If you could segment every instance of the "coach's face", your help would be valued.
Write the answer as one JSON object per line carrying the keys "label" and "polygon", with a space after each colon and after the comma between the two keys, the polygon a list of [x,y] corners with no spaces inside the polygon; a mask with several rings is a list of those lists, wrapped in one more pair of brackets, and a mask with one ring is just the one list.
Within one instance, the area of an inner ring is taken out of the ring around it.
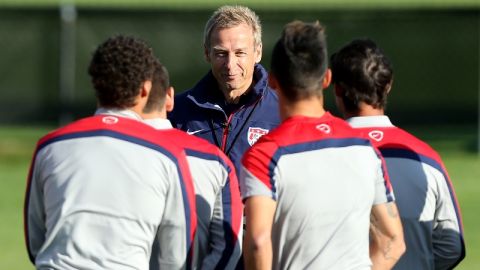
{"label": "coach's face", "polygon": [[236,91],[240,94],[246,91],[252,83],[254,69],[254,65],[260,61],[261,57],[261,45],[256,48],[254,41],[253,31],[251,27],[245,24],[241,24],[231,28],[213,29],[210,39],[211,48],[205,48],[205,52],[207,60],[211,65],[212,72],[217,81],[220,88],[224,93],[228,93],[232,91]]}

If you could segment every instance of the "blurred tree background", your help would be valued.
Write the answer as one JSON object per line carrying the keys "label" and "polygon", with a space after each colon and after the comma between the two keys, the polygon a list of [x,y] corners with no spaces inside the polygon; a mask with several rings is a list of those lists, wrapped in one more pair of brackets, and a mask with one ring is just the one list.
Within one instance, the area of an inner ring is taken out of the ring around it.
{"label": "blurred tree background", "polygon": [[[145,1],[92,1],[85,1],[75,6],[53,4],[48,1],[37,1],[37,7],[26,1],[0,6],[0,124],[56,124],[92,114],[95,108],[95,97],[86,71],[93,49],[109,36],[120,33],[135,35],[148,41],[170,72],[172,83],[178,93],[192,86],[209,68],[203,57],[202,37],[204,24],[220,1],[210,1],[200,5],[197,1],[186,1],[193,3],[155,4]],[[400,5],[385,4],[381,1],[358,1],[357,5],[343,1],[333,4],[329,1],[297,1],[287,4],[283,1],[251,1],[251,6],[260,16],[263,26],[263,38],[264,46],[262,63],[268,70],[271,50],[285,23],[295,19],[310,21],[320,20],[327,28],[329,49],[331,53],[355,37],[371,37],[389,54],[394,66],[395,80],[387,111],[399,125],[421,124],[438,125],[477,125],[478,119],[480,12],[480,4],[448,5],[429,4],[443,1],[416,1],[425,5],[403,4],[403,0],[389,1]],[[327,90],[327,107],[335,113],[332,92]]]}

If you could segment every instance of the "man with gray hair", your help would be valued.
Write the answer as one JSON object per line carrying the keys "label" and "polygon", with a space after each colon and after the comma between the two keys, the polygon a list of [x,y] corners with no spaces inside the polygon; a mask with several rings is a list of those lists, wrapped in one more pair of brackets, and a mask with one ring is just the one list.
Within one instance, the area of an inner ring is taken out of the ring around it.
{"label": "man with gray hair", "polygon": [[268,85],[267,71],[259,64],[262,54],[261,27],[259,18],[251,9],[241,6],[222,6],[214,12],[206,24],[204,34],[204,51],[206,60],[210,63],[211,69],[193,88],[175,96],[175,107],[169,118],[174,126],[190,134],[203,138],[216,145],[231,159],[238,173],[241,158],[246,150],[262,136],[278,125],[280,121],[277,105],[278,97]]}

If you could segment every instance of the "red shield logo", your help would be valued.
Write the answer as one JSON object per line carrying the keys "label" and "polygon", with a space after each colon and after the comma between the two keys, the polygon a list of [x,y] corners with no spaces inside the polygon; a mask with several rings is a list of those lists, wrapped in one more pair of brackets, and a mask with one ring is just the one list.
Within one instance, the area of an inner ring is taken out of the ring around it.
{"label": "red shield logo", "polygon": [[117,117],[113,116],[106,116],[102,118],[102,122],[106,124],[112,125],[117,123],[120,120]]}
{"label": "red shield logo", "polygon": [[269,131],[269,130],[257,127],[249,127],[247,135],[248,144],[249,143],[251,147],[260,137],[268,133]]}
{"label": "red shield logo", "polygon": [[332,133],[331,132],[331,127],[327,124],[320,124],[316,126],[317,129],[322,132],[326,134]]}
{"label": "red shield logo", "polygon": [[368,133],[369,137],[378,142],[382,140],[383,138],[384,133],[382,131],[378,130],[373,130]]}

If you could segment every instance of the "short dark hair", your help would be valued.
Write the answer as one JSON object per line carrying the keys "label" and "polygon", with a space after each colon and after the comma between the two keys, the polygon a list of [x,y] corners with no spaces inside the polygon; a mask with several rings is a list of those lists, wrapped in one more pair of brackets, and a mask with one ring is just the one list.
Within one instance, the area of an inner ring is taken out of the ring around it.
{"label": "short dark hair", "polygon": [[375,42],[369,39],[357,39],[352,41],[331,56],[332,82],[336,85],[341,88],[341,97],[347,112],[358,112],[360,101],[378,109],[384,109],[386,105],[388,91],[391,87],[393,76],[393,69],[389,60],[381,49],[377,46]]}
{"label": "short dark hair", "polygon": [[141,86],[145,81],[152,80],[156,64],[158,60],[155,56],[151,47],[147,45],[144,41],[134,37],[119,35],[108,39],[97,48],[92,57],[88,70],[100,106],[114,108],[128,108],[135,105],[135,97],[139,96]]}
{"label": "short dark hair", "polygon": [[274,47],[271,60],[271,72],[276,78],[282,89],[282,94],[291,101],[299,100],[313,95],[322,96],[322,85],[324,76],[327,69],[328,60],[326,38],[324,28],[318,21],[313,23],[306,23],[299,21],[294,21],[289,23],[284,27],[281,38],[277,42]]}
{"label": "short dark hair", "polygon": [[150,92],[148,97],[147,102],[143,110],[144,113],[150,113],[157,110],[161,109],[164,104],[166,96],[167,90],[170,86],[169,75],[168,71],[165,66],[158,61],[155,65],[155,70],[153,75],[152,84],[152,88]]}

